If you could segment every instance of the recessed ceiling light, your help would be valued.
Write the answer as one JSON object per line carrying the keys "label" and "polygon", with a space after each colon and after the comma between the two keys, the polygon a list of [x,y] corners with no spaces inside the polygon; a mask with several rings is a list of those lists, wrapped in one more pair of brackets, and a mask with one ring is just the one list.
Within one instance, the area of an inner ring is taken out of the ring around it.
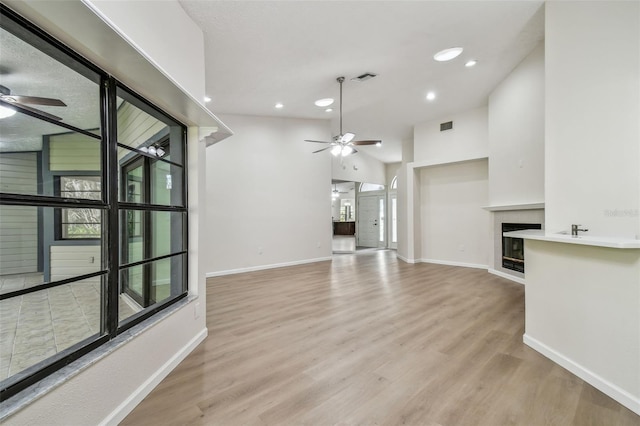
{"label": "recessed ceiling light", "polygon": [[462,47],[453,47],[455,48],[450,48],[440,51],[434,55],[434,59],[437,61],[448,61],[453,59],[460,55],[462,53],[463,49]]}
{"label": "recessed ceiling light", "polygon": [[427,100],[431,101],[435,100],[436,96],[437,95],[433,92],[431,91],[427,93],[426,98]]}
{"label": "recessed ceiling light", "polygon": [[466,67],[472,67],[476,65],[477,64],[477,60],[473,59],[468,61],[465,64]]}
{"label": "recessed ceiling light", "polygon": [[281,103],[277,103],[276,105],[275,103],[275,108],[280,109],[281,109],[285,106]]}
{"label": "recessed ceiling light", "polygon": [[204,99],[203,99],[205,103],[208,103],[212,101],[212,98],[208,96],[205,96]]}
{"label": "recessed ceiling light", "polygon": [[326,107],[334,103],[334,99],[330,98],[326,98],[324,99],[320,99],[316,101],[315,100],[315,105],[319,107]]}
{"label": "recessed ceiling light", "polygon": [[334,110],[331,108],[327,108],[326,107],[325,112],[331,112]]}

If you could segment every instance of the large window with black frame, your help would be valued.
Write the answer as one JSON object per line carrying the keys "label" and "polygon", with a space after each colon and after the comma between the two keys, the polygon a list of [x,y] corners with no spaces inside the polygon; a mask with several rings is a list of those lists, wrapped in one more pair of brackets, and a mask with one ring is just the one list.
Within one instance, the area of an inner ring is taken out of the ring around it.
{"label": "large window with black frame", "polygon": [[187,295],[186,130],[184,126],[5,7],[0,5],[0,50],[3,54],[0,69],[0,396],[4,400],[89,352]]}

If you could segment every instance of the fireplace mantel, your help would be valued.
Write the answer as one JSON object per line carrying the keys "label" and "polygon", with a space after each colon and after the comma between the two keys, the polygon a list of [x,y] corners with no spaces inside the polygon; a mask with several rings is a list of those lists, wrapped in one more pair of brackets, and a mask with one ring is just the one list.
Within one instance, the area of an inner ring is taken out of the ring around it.
{"label": "fireplace mantel", "polygon": [[545,203],[543,202],[541,203],[515,204],[511,205],[495,205],[482,207],[488,211],[511,211],[524,210],[528,210],[545,209]]}

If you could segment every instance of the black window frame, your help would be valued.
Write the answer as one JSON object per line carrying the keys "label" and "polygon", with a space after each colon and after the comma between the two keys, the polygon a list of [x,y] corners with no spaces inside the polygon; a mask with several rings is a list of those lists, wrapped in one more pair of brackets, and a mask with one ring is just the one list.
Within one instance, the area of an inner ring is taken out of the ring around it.
{"label": "black window frame", "polygon": [[[81,207],[101,209],[102,213],[102,267],[100,271],[55,281],[51,281],[24,289],[0,294],[0,301],[68,284],[90,278],[101,277],[102,286],[101,313],[101,332],[86,339],[0,382],[0,401],[4,401],[81,357],[88,354],[127,330],[188,296],[188,262],[187,154],[186,126],[124,85],[115,78],[0,2],[0,26],[7,31],[77,72],[84,75],[99,85],[101,133],[97,134],[54,120],[35,111],[16,107],[19,113],[59,126],[63,130],[78,132],[101,142],[101,162],[102,194],[101,200],[83,200],[64,198],[55,195],[29,195],[0,192],[0,205],[13,206],[51,207],[55,209]],[[183,251],[153,260],[182,255],[181,284],[181,294],[169,298],[131,317],[124,323],[118,322],[118,305],[120,289],[120,270],[131,265],[120,265],[120,211],[133,207],[126,203],[120,202],[118,196],[118,181],[119,169],[116,113],[117,115],[116,94],[118,90],[124,90],[150,111],[172,122],[181,129],[179,145],[182,151],[182,206],[133,205],[138,209],[152,211],[178,211],[183,213]]]}

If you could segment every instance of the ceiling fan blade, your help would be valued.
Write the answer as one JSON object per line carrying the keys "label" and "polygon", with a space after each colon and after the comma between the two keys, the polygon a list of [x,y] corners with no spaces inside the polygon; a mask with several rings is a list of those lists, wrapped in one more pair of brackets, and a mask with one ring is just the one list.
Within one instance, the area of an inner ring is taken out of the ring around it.
{"label": "ceiling fan blade", "polygon": [[15,95],[3,95],[1,99],[7,102],[14,103],[38,105],[51,106],[67,106],[64,102],[59,99],[29,96]]}
{"label": "ceiling fan blade", "polygon": [[373,145],[380,144],[383,142],[380,140],[361,140],[359,141],[355,141],[350,144],[360,146],[369,145]]}
{"label": "ceiling fan blade", "polygon": [[328,147],[326,147],[324,148],[313,152],[314,154],[317,153],[324,151],[332,147],[330,146]]}
{"label": "ceiling fan blade", "polygon": [[311,140],[304,140],[305,142],[322,143],[326,143],[324,144],[329,143],[334,143],[332,142],[327,141]]}
{"label": "ceiling fan blade", "polygon": [[15,106],[16,108],[25,110],[33,112],[42,116],[44,116],[52,120],[58,121],[62,121],[63,119],[62,118],[52,114],[46,112],[39,109],[34,108],[18,103],[12,103],[11,105]]}

